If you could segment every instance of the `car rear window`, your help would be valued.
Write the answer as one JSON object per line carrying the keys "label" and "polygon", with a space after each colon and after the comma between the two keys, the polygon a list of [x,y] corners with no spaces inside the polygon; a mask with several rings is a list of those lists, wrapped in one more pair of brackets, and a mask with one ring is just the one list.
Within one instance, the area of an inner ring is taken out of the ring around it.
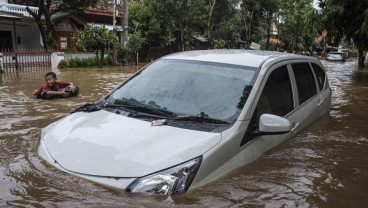
{"label": "car rear window", "polygon": [[292,64],[292,67],[294,74],[298,90],[299,100],[299,104],[301,104],[308,100],[309,98],[313,97],[317,93],[315,80],[313,75],[309,64],[307,63],[295,63],[297,64]]}
{"label": "car rear window", "polygon": [[312,63],[313,70],[316,76],[318,85],[320,90],[323,90],[325,82],[325,79],[326,75],[324,71],[321,67],[314,63]]}

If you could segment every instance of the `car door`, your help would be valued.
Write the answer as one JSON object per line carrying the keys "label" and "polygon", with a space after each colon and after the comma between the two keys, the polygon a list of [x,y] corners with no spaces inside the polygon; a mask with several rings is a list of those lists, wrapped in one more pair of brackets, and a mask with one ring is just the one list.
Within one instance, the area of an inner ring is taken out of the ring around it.
{"label": "car door", "polygon": [[312,122],[317,119],[321,115],[319,107],[321,99],[318,95],[320,91],[316,79],[314,72],[312,70],[310,63],[306,62],[298,62],[289,64],[289,68],[291,73],[291,78],[292,82],[295,87],[295,92],[294,96],[295,102],[295,109],[293,113],[293,118],[295,123],[293,123],[293,130],[292,135],[294,135],[299,131],[303,129]]}
{"label": "car door", "polygon": [[290,137],[290,133],[257,136],[254,132],[257,132],[259,123],[260,116],[265,113],[272,114],[287,118],[292,123],[296,124],[297,122],[293,114],[295,106],[294,96],[295,87],[291,80],[291,71],[286,63],[280,63],[275,65],[269,70],[266,72],[265,77],[259,91],[253,110],[250,123],[249,124],[244,137],[241,143],[241,146],[247,143],[251,142],[254,157],[256,158],[264,152],[281,143]]}
{"label": "car door", "polygon": [[[270,71],[259,97],[248,128],[246,135],[243,140],[242,144],[252,141],[252,147],[255,158],[294,135],[322,115],[325,111],[321,110],[328,99],[321,97],[321,90],[325,84],[323,81],[317,83],[316,79],[317,77],[321,80],[326,80],[325,75],[319,71],[319,76],[313,71],[310,63],[306,61],[296,61],[275,67],[275,69]],[[277,135],[263,135],[255,137],[252,133],[258,129],[259,117],[265,113],[269,113],[287,118],[292,123],[292,130],[288,133]]]}
{"label": "car door", "polygon": [[316,63],[311,63],[311,66],[313,70],[318,86],[318,107],[319,113],[318,117],[323,115],[328,111],[330,110],[331,106],[331,96],[332,92],[329,86],[327,76],[325,72],[322,67]]}

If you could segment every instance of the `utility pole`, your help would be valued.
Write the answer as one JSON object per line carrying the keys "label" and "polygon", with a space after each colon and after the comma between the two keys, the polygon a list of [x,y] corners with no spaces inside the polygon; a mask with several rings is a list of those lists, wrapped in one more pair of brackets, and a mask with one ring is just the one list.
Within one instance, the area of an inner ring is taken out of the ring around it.
{"label": "utility pole", "polygon": [[129,1],[128,0],[124,0],[123,9],[123,32],[122,43],[123,47],[125,47],[128,41],[128,28],[129,30],[128,23],[128,5]]}
{"label": "utility pole", "polygon": [[[117,11],[116,6],[120,4],[120,0],[114,0],[113,7],[113,32],[116,36],[117,29],[116,31],[116,19]],[[113,53],[112,61],[114,66],[118,65],[117,64],[117,50],[116,43],[114,43],[112,47]]]}
{"label": "utility pole", "polygon": [[[125,49],[128,41],[128,28],[129,30],[128,23],[128,5],[129,1],[127,0],[123,0],[123,14],[122,27],[121,40],[122,47]],[[128,61],[126,57],[123,57],[122,64],[123,66],[127,66],[129,65]]]}

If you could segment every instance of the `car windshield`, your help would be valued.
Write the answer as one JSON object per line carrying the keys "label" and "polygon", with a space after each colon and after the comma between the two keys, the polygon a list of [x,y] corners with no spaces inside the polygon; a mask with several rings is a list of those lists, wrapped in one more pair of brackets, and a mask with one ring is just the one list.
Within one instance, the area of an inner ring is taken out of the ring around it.
{"label": "car windshield", "polygon": [[169,60],[161,59],[150,65],[120,86],[108,96],[107,101],[112,104],[134,104],[143,105],[147,107],[169,112],[175,115],[197,116],[203,113],[209,118],[225,120],[232,119],[237,115],[243,107],[248,97],[258,71],[253,67],[247,67],[235,65],[224,64],[195,61]]}

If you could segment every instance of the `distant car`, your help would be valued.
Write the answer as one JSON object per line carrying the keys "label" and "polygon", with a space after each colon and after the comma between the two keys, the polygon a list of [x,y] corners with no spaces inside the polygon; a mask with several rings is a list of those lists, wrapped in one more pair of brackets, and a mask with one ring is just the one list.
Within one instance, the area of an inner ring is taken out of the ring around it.
{"label": "distant car", "polygon": [[283,142],[329,111],[331,104],[331,91],[326,74],[320,61],[316,58],[285,53],[239,50],[208,50],[177,53],[163,57],[148,65],[125,81],[100,101],[82,106],[64,118],[42,129],[37,150],[39,155],[52,165],[64,171],[101,184],[134,193],[159,194],[169,195],[180,194],[205,184],[235,169],[253,161],[266,151]]}
{"label": "distant car", "polygon": [[328,53],[328,54],[326,59],[330,61],[341,61],[345,62],[346,61],[346,57],[345,53],[341,52],[332,52]]}

